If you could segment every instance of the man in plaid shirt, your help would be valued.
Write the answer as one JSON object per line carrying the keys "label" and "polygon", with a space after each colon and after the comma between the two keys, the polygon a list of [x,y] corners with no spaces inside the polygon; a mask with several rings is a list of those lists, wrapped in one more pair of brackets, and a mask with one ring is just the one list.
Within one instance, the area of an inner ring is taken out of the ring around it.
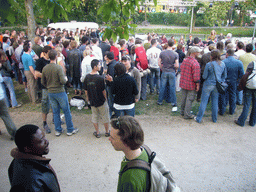
{"label": "man in plaid shirt", "polygon": [[198,62],[198,61],[194,58],[200,54],[200,50],[199,47],[195,47],[190,48],[189,53],[190,51],[190,56],[185,59],[184,60],[181,65],[180,70],[181,68],[180,86],[182,89],[181,111],[181,116],[184,116],[184,119],[193,119],[194,115],[192,115],[190,111],[191,111],[192,104],[195,99],[196,93],[199,89],[200,75],[200,66]]}

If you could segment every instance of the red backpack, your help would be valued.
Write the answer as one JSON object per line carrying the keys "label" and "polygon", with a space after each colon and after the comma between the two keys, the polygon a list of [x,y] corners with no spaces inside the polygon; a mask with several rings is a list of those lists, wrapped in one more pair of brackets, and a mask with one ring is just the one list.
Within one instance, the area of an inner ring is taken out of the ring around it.
{"label": "red backpack", "polygon": [[146,70],[148,67],[148,63],[147,56],[145,50],[143,46],[139,46],[141,47],[137,47],[135,50],[136,57],[136,61],[137,65],[136,65],[138,69],[143,68],[141,69]]}
{"label": "red backpack", "polygon": [[117,47],[113,46],[111,46],[110,51],[111,52],[115,53],[114,54],[114,59],[117,61],[119,61],[119,49]]}

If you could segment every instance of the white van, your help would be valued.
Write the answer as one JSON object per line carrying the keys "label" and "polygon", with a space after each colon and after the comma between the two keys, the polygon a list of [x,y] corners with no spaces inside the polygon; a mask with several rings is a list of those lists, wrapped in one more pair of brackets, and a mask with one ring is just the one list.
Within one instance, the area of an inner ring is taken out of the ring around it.
{"label": "white van", "polygon": [[80,31],[82,29],[84,30],[87,26],[87,29],[98,29],[99,27],[99,25],[97,23],[93,22],[80,22],[73,21],[69,22],[63,22],[51,23],[47,26],[55,29],[60,28],[61,30],[65,29],[69,31],[76,31],[76,30],[78,27]]}

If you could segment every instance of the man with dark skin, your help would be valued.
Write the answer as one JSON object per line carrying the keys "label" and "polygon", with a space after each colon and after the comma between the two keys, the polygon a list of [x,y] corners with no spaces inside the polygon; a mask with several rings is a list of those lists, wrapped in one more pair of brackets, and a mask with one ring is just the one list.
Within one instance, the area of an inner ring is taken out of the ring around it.
{"label": "man with dark skin", "polygon": [[45,134],[39,127],[35,125],[27,124],[18,129],[15,136],[15,142],[18,147],[11,150],[11,156],[14,158],[8,170],[9,179],[10,181],[11,187],[10,191],[13,192],[20,191],[18,192],[36,191],[41,192],[45,191],[52,192],[60,192],[59,184],[55,173],[53,169],[49,163],[51,159],[47,158],[43,156],[49,153],[49,141],[46,139]]}

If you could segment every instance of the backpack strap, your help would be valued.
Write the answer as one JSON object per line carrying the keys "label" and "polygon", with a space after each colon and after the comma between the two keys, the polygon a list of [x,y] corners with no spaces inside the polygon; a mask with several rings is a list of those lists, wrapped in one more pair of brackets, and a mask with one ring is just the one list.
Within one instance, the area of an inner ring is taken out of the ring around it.
{"label": "backpack strap", "polygon": [[138,159],[134,159],[134,160],[129,161],[125,167],[124,167],[122,171],[118,172],[120,173],[118,174],[122,176],[123,173],[129,169],[141,169],[147,171],[151,172],[150,171],[151,169],[149,163],[143,160]]}
{"label": "backpack strap", "polygon": [[143,146],[142,144],[142,147],[146,152],[148,156],[149,160],[149,162],[143,161],[145,160],[136,159],[129,161],[125,167],[124,167],[122,171],[119,172],[120,176],[121,175],[126,171],[129,169],[142,169],[146,171],[149,171],[150,173],[151,167],[151,162],[152,164],[154,157],[155,159],[156,153],[154,152],[152,152],[148,146],[144,144]]}
{"label": "backpack strap", "polygon": [[153,161],[156,155],[156,153],[151,151],[151,150],[147,145],[143,144],[142,147],[144,148],[148,155],[149,159],[149,162],[150,166]]}

